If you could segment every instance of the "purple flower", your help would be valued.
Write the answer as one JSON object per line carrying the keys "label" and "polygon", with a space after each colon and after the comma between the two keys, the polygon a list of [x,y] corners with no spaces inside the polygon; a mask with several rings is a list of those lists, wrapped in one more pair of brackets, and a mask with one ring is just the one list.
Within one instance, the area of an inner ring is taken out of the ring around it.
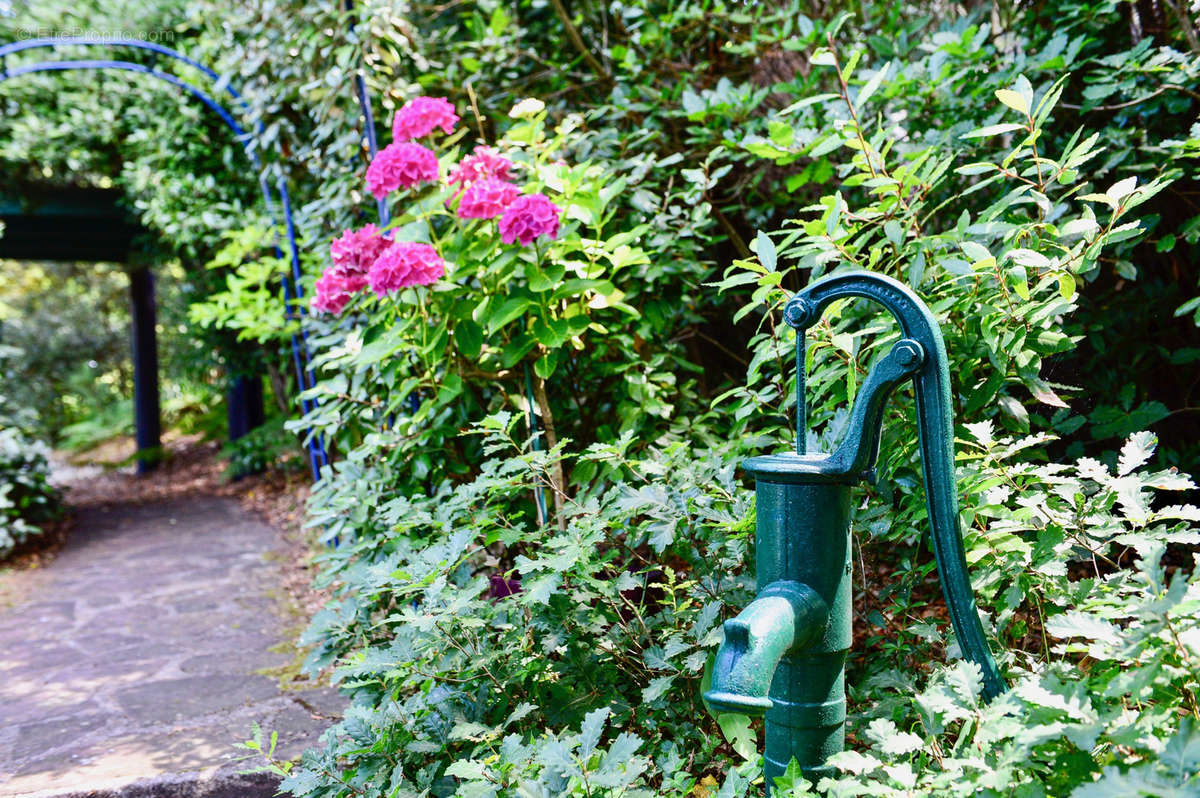
{"label": "purple flower", "polygon": [[519,578],[512,579],[508,579],[499,574],[491,574],[489,577],[489,588],[488,593],[490,598],[494,601],[512,596],[522,592],[522,586]]}

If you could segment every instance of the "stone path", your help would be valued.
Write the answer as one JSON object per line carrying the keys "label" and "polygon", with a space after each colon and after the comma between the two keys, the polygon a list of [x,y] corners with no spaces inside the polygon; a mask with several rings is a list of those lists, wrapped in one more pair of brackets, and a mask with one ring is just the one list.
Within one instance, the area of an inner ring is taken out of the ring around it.
{"label": "stone path", "polygon": [[[269,651],[288,636],[268,592],[275,572],[266,555],[277,544],[276,532],[248,516],[231,498],[197,498],[143,506],[85,510],[63,552],[44,572],[29,574],[21,601],[0,610],[0,796],[29,798],[76,797],[249,798],[272,795],[277,779],[235,775],[248,765],[234,761],[241,752],[232,745],[248,738],[252,721],[279,732],[279,754],[289,757],[312,745],[344,705],[332,690],[281,691],[276,679],[256,672],[288,663],[289,655]],[[26,573],[0,575],[0,580],[26,579]]]}

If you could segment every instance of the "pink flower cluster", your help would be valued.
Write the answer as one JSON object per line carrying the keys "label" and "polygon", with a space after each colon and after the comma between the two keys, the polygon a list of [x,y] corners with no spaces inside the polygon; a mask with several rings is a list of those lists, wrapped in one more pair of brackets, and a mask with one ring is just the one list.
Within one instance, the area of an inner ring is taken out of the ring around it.
{"label": "pink flower cluster", "polygon": [[453,105],[444,98],[434,98],[422,96],[410,101],[397,111],[393,120],[393,137],[395,141],[409,141],[429,135],[434,129],[439,128],[446,134],[451,134],[459,118]]}
{"label": "pink flower cluster", "polygon": [[490,219],[501,215],[520,195],[519,189],[511,183],[495,177],[488,177],[472,183],[463,194],[458,207],[458,216],[465,219]]}
{"label": "pink flower cluster", "polygon": [[[430,285],[445,275],[446,264],[434,247],[427,243],[390,241],[390,235],[369,224],[357,230],[347,230],[331,243],[330,252],[333,263],[316,282],[312,306],[314,312],[340,314],[354,297],[366,287],[382,299],[411,286]],[[527,246],[540,237],[557,238],[562,210],[541,193],[523,195],[513,181],[514,163],[487,146],[477,146],[472,154],[462,159],[448,175],[447,182],[457,189],[451,200],[458,198],[457,216],[464,219],[499,219],[498,227],[503,243]],[[367,188],[378,200],[401,188],[407,189],[438,180],[439,170],[437,155],[430,149],[414,141],[439,129],[448,135],[460,119],[451,103],[444,98],[416,97],[397,111],[393,121],[394,142],[378,152],[366,171]]]}
{"label": "pink flower cluster", "polygon": [[492,148],[480,145],[476,147],[471,155],[463,159],[448,176],[448,183],[464,189],[476,181],[491,177],[509,182],[512,178],[513,163],[497,153]]}
{"label": "pink flower cluster", "polygon": [[351,300],[367,283],[367,279],[364,275],[348,273],[335,267],[325,271],[315,282],[314,291],[311,307],[314,312],[340,314]]}
{"label": "pink flower cluster", "polygon": [[391,242],[379,234],[375,225],[369,224],[359,230],[347,230],[330,245],[334,263],[316,280],[311,307],[314,312],[338,315],[363,288],[368,286],[379,297],[391,295],[407,287],[432,284],[445,275],[445,262],[430,244],[410,242]]}
{"label": "pink flower cluster", "polygon": [[389,247],[373,264],[367,278],[371,290],[379,297],[396,293],[406,287],[433,284],[445,274],[445,263],[433,246],[424,243],[408,242],[397,242]]}
{"label": "pink flower cluster", "polygon": [[543,194],[538,193],[519,197],[507,208],[499,222],[502,243],[510,244],[520,240],[521,245],[529,245],[538,237],[543,235],[552,240],[556,238],[559,230],[561,209],[555,205]]}
{"label": "pink flower cluster", "polygon": [[503,243],[510,243],[519,240],[523,246],[532,243],[538,236],[545,235],[552,239],[557,238],[560,210],[543,193],[521,196],[518,188],[511,183],[513,163],[486,146],[478,146],[471,155],[463,159],[450,173],[447,181],[452,185],[458,185],[460,200],[457,213],[461,219],[489,219],[501,216],[499,227]]}
{"label": "pink flower cluster", "polygon": [[421,183],[436,181],[438,176],[438,160],[433,151],[421,145],[411,142],[394,142],[383,149],[379,151],[368,167],[366,174],[368,189],[379,200],[399,188],[411,188]]}
{"label": "pink flower cluster", "polygon": [[330,247],[331,257],[335,266],[347,273],[365,275],[378,257],[391,243],[381,234],[375,224],[368,224],[358,230],[347,230],[337,239],[332,242]]}
{"label": "pink flower cluster", "polygon": [[438,163],[436,154],[430,149],[413,141],[429,135],[437,128],[447,134],[451,133],[459,119],[452,104],[445,99],[421,96],[410,101],[397,111],[393,120],[393,142],[378,152],[368,167],[366,177],[368,189],[378,200],[401,188],[410,189],[422,183],[436,181],[438,177]]}

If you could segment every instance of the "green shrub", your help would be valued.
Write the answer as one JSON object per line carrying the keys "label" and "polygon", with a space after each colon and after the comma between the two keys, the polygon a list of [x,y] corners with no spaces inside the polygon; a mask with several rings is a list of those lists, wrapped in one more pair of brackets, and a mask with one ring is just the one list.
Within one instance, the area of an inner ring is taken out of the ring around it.
{"label": "green shrub", "polygon": [[[1020,79],[1000,100],[1016,118],[1004,132],[1021,131],[1002,149],[976,148],[968,161],[952,141],[914,150],[858,127],[848,92],[827,100],[846,108],[833,142],[851,153],[840,186],[777,235],[756,238],[757,259],[736,262],[720,287],[755,286],[740,315],[759,320],[747,382],[723,396],[711,416],[675,416],[666,432],[648,444],[631,431],[613,443],[533,451],[509,411],[489,416],[472,428],[484,437],[470,477],[434,479],[429,493],[387,492],[405,479],[367,436],[313,491],[310,520],[343,538],[322,574],[337,596],[306,632],[312,670],[335,663],[338,680],[356,699],[346,718],[288,774],[284,787],[296,795],[683,795],[710,783],[732,797],[760,779],[756,725],[738,715],[711,716],[699,700],[706,664],[720,637],[720,622],[749,601],[752,498],[735,473],[739,457],[787,441],[794,418],[788,363],[794,338],[778,317],[797,269],[816,274],[836,262],[888,272],[920,287],[945,328],[957,391],[966,547],[986,623],[1015,689],[988,707],[980,704],[978,672],[953,661],[953,638],[943,647],[944,627],[923,618],[933,564],[917,545],[926,521],[904,397],[890,408],[881,479],[856,515],[856,555],[889,553],[889,586],[859,573],[866,640],[849,663],[854,735],[865,744],[836,759],[843,774],[823,786],[840,794],[995,794],[1062,795],[1133,783],[1186,786],[1200,779],[1200,763],[1188,752],[1197,683],[1192,645],[1200,615],[1185,568],[1162,566],[1164,552],[1198,542],[1196,508],[1155,504],[1150,492],[1194,487],[1176,472],[1142,472],[1157,443],[1151,435],[1131,437],[1112,471],[1094,460],[1047,465],[1048,431],[1013,440],[995,429],[1024,434],[1032,425],[1019,388],[1046,404],[1061,401],[1041,377],[1043,358],[1073,345],[1063,329],[1084,276],[1106,249],[1141,230],[1128,214],[1163,185],[1128,182],[1090,193],[1078,170],[1099,154],[1092,139],[1080,135],[1061,153],[1032,150],[1064,83],[1035,90]],[[854,304],[842,303],[812,333],[808,363],[815,450],[836,441],[861,375],[892,333]],[[528,508],[533,487],[554,488],[558,460],[574,475],[558,531],[537,526]],[[1068,642],[1089,635],[1108,648]],[[432,418],[439,412],[436,395],[422,409]],[[971,140],[998,132],[963,130]],[[827,64],[849,77],[829,52]],[[802,782],[783,789],[806,795]]]}
{"label": "green shrub", "polygon": [[227,460],[225,474],[228,479],[273,470],[299,472],[307,467],[295,435],[284,428],[284,419],[276,416],[236,440],[227,442],[222,448],[222,454]]}
{"label": "green shrub", "polygon": [[0,426],[0,559],[7,557],[14,549],[43,531],[39,525],[55,517],[59,510],[59,493],[49,483],[48,450],[45,445],[30,439],[15,427]]}

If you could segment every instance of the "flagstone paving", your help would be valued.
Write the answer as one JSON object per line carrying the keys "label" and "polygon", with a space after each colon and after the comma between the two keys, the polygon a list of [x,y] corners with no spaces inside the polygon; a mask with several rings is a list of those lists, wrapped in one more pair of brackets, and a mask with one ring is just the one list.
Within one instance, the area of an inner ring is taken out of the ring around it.
{"label": "flagstone paving", "polygon": [[138,506],[85,508],[63,552],[43,571],[0,574],[0,580],[19,580],[5,592],[20,597],[10,606],[0,608],[0,797],[245,798],[273,795],[277,778],[237,775],[246,768],[233,744],[248,738],[252,722],[279,733],[278,753],[287,758],[312,745],[344,705],[334,690],[281,690],[278,679],[260,672],[286,665],[291,655],[270,650],[291,636],[270,594],[275,569],[268,556],[279,540],[276,532],[248,515],[232,498],[202,497]]}

